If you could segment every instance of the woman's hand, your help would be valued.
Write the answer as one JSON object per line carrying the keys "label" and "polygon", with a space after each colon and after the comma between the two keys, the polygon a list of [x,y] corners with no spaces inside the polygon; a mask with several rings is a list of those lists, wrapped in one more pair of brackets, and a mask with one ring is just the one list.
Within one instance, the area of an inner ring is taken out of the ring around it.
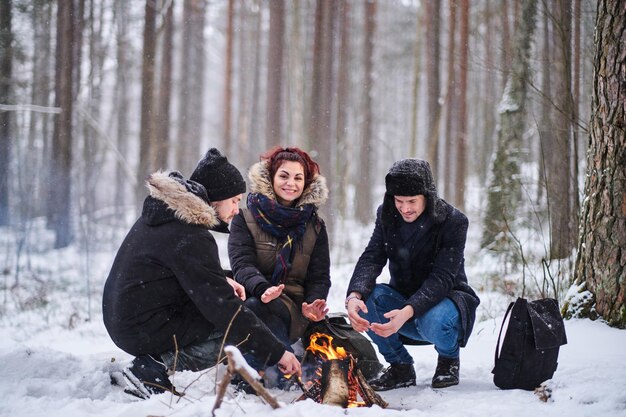
{"label": "woman's hand", "polygon": [[316,322],[321,320],[325,317],[329,310],[326,304],[326,301],[322,299],[317,299],[310,304],[303,302],[301,310],[304,317],[312,321]]}
{"label": "woman's hand", "polygon": [[391,310],[383,315],[390,320],[384,324],[380,323],[372,323],[370,327],[371,330],[378,335],[382,337],[387,337],[397,332],[404,324],[407,321],[413,316],[414,312],[413,308],[408,305],[400,309]]}
{"label": "woman's hand", "polygon": [[233,288],[236,296],[242,300],[243,302],[246,299],[245,288],[240,284],[233,279],[228,277],[226,277],[227,281]]}
{"label": "woman's hand", "polygon": [[281,285],[271,287],[266,290],[261,297],[261,301],[264,303],[268,303],[273,300],[277,298],[281,295],[284,288],[284,284],[279,284]]}

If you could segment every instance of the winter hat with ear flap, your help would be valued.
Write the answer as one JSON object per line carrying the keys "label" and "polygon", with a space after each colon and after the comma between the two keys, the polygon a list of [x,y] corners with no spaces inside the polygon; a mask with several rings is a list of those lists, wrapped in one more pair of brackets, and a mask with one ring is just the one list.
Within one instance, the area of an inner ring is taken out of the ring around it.
{"label": "winter hat with ear flap", "polygon": [[246,184],[239,170],[233,165],[229,163],[226,157],[221,154],[219,150],[215,148],[210,148],[206,154],[198,163],[189,180],[195,181],[203,185],[207,191],[207,195],[210,201],[218,201],[227,199],[246,192]]}
{"label": "winter hat with ear flap", "polygon": [[437,197],[437,193],[430,166],[428,162],[423,160],[413,158],[409,158],[398,161],[393,164],[385,178],[386,190],[388,194],[395,196],[409,196],[424,195],[427,197]]}

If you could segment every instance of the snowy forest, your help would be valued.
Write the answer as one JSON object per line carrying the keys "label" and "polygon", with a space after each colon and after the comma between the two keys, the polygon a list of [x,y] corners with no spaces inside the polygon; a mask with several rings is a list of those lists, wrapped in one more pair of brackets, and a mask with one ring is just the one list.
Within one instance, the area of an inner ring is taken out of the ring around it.
{"label": "snowy forest", "polygon": [[328,182],[331,194],[321,213],[329,230],[333,281],[329,306],[341,311],[347,280],[371,233],[377,206],[382,202],[385,174],[394,161],[412,156],[430,161],[440,196],[468,215],[470,226],[466,252],[469,282],[483,298],[479,320],[500,320],[508,299],[556,297],[566,319],[590,318],[620,329],[626,328],[626,3],[619,0],[260,0],[0,0],[0,269],[1,273],[0,332],[22,341],[49,329],[78,330],[87,323],[101,322],[101,290],[115,253],[147,196],[146,177],[157,170],[179,170],[186,178],[209,147],[218,147],[244,174],[264,151],[276,145],[301,147],[315,158]]}

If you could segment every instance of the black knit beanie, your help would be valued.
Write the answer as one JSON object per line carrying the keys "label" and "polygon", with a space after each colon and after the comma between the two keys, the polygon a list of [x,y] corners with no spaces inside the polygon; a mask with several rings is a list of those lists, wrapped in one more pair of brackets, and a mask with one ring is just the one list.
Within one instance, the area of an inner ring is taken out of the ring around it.
{"label": "black knit beanie", "polygon": [[189,180],[198,182],[204,186],[210,201],[218,201],[227,199],[246,192],[246,184],[239,170],[233,165],[228,162],[227,158],[220,153],[216,148],[210,148],[206,154],[198,163]]}
{"label": "black knit beanie", "polygon": [[414,195],[436,196],[436,188],[429,163],[423,160],[413,158],[409,158],[398,161],[393,164],[385,178],[386,190],[388,194],[396,196],[416,196]]}

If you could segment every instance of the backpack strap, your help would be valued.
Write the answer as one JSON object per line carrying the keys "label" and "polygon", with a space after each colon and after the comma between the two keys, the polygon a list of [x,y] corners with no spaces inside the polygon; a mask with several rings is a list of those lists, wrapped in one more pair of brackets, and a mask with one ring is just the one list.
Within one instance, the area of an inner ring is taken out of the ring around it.
{"label": "backpack strap", "polygon": [[502,321],[501,328],[499,334],[495,351],[495,354],[494,363],[498,360],[500,348],[500,344],[502,333],[502,331],[506,322],[507,317],[510,313],[515,303],[512,301],[509,305]]}

